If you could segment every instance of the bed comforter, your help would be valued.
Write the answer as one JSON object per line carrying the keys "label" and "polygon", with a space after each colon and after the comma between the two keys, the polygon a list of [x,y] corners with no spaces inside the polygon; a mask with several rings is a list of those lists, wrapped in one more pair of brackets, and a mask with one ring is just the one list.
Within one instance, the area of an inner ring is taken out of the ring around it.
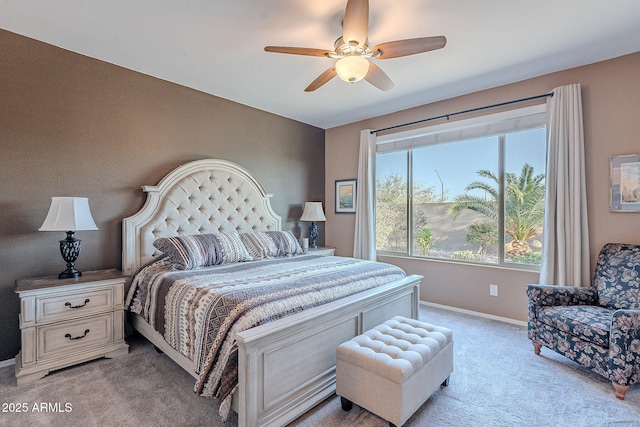
{"label": "bed comforter", "polygon": [[167,258],[158,260],[140,269],[133,278],[127,301],[129,310],[142,316],[175,349],[193,361],[198,378],[194,387],[194,392],[207,397],[215,397],[221,400],[221,414],[225,419],[230,409],[231,397],[237,385],[237,348],[235,334],[255,326],[403,278],[405,274],[402,270],[389,264],[340,257],[306,256],[300,256],[227,264],[191,270],[176,270]]}

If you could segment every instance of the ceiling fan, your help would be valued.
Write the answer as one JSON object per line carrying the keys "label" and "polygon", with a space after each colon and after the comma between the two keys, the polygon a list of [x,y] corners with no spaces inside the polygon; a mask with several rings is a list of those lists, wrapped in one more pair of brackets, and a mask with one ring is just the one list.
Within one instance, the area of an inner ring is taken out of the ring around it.
{"label": "ceiling fan", "polygon": [[380,59],[388,59],[417,54],[442,48],[446,45],[446,38],[442,36],[415,38],[382,43],[371,48],[369,43],[368,36],[369,4],[368,0],[348,0],[343,21],[343,33],[334,44],[334,50],[298,47],[267,46],[263,49],[268,52],[313,56],[321,56],[338,59],[334,65],[315,79],[304,91],[310,92],[316,90],[337,75],[341,79],[348,82],[355,82],[364,79],[376,87],[384,91],[390,90],[395,85],[386,74],[374,63],[369,61],[369,58]]}

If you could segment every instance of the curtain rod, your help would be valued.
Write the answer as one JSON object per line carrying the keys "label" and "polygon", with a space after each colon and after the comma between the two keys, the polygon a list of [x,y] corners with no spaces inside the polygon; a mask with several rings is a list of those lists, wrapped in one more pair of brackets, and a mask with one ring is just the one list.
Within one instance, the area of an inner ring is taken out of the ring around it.
{"label": "curtain rod", "polygon": [[379,129],[370,131],[370,134],[381,132],[394,129],[413,125],[421,123],[438,119],[445,118],[448,120],[452,116],[474,112],[487,109],[494,108],[517,103],[524,102],[541,98],[549,97],[553,97],[553,92],[548,93],[529,97],[505,102],[466,110],[448,114],[442,115],[420,120],[402,124]]}

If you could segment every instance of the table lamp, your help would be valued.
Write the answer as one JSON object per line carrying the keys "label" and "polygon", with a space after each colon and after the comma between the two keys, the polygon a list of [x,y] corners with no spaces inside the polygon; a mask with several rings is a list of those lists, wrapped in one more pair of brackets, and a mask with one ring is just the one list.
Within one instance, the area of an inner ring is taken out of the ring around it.
{"label": "table lamp", "polygon": [[77,240],[74,235],[75,231],[84,230],[98,230],[91,214],[87,198],[79,197],[52,197],[51,204],[47,215],[39,231],[63,231],[67,233],[66,239],[60,240],[60,251],[64,260],[67,264],[67,269],[58,275],[59,279],[77,278],[83,274],[75,268],[74,263],[77,259],[80,252],[80,248],[81,240]]}
{"label": "table lamp", "polygon": [[309,228],[310,248],[317,248],[316,240],[318,233],[318,228],[315,221],[326,221],[321,202],[305,202],[304,210],[301,218],[299,219],[302,221],[311,221],[311,224]]}

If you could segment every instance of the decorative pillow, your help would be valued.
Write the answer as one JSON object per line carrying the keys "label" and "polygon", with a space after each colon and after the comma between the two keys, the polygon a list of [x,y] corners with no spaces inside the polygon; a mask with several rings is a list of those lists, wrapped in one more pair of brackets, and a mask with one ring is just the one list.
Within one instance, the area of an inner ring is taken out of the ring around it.
{"label": "decorative pillow", "polygon": [[274,257],[278,250],[274,240],[265,232],[251,232],[247,233],[241,233],[240,236],[241,240],[244,244],[250,256],[257,260],[260,259]]}
{"label": "decorative pillow", "polygon": [[277,252],[276,257],[291,256],[303,253],[302,249],[300,245],[295,237],[291,231],[267,231],[266,233],[273,239],[277,248]]}
{"label": "decorative pillow", "polygon": [[240,239],[238,233],[220,233],[218,234],[206,234],[174,237],[157,239],[153,244],[158,249],[171,258],[177,269],[191,269],[202,267],[253,260]]}
{"label": "decorative pillow", "polygon": [[297,240],[291,231],[267,231],[263,232],[240,233],[240,238],[245,245],[250,255],[255,259],[282,257],[291,256],[303,253],[302,249]]}

